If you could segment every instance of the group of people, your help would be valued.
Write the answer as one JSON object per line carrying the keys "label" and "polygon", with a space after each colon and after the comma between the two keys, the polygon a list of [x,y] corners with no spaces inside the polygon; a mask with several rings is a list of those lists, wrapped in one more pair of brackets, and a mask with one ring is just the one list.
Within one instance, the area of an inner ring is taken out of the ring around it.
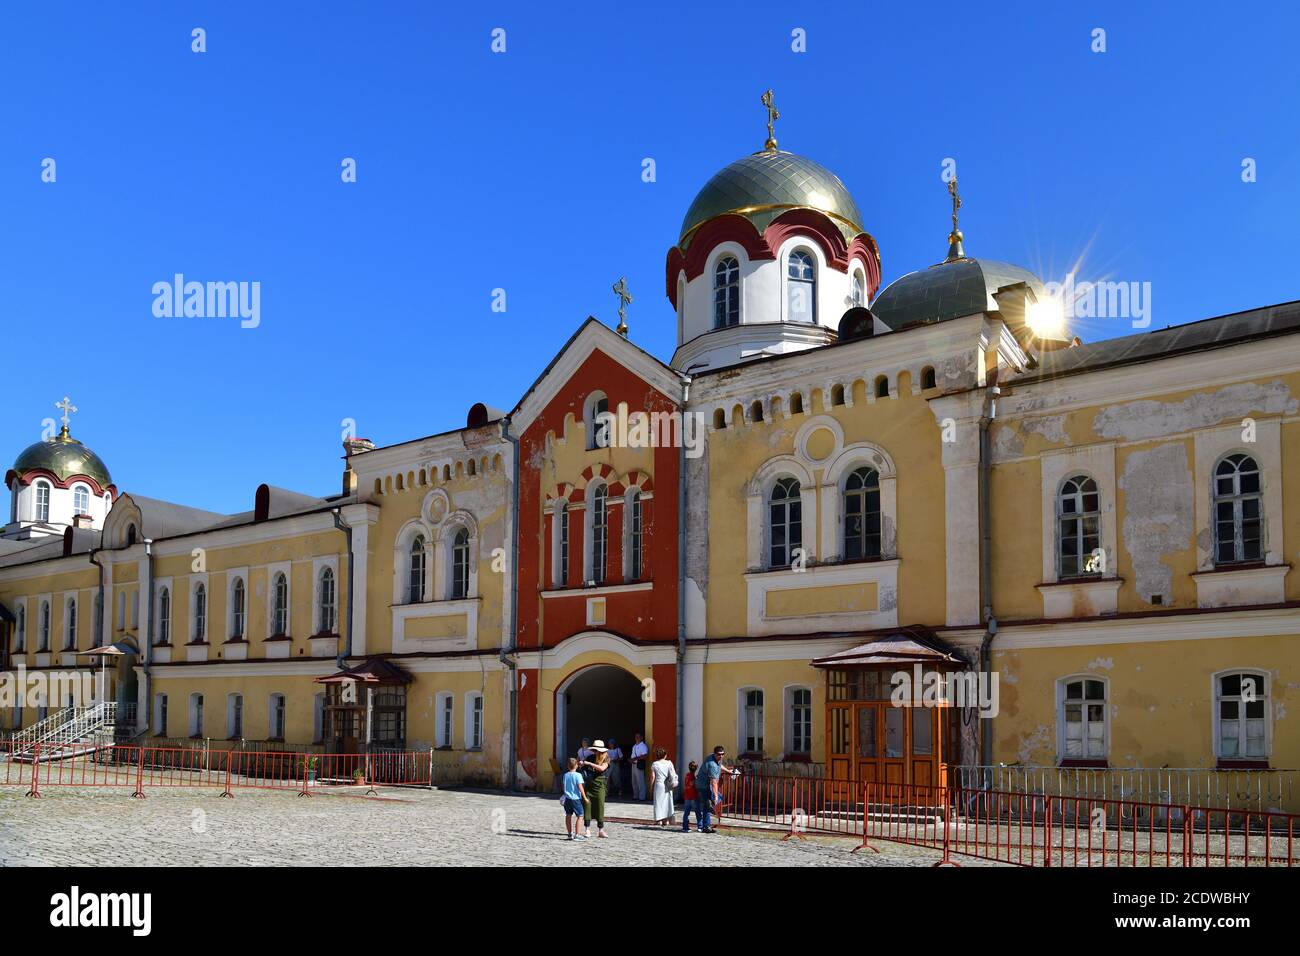
{"label": "group of people", "polygon": [[[649,769],[649,783],[655,825],[668,829],[675,821],[674,792],[681,786],[684,805],[681,832],[690,832],[690,813],[695,813],[699,833],[714,833],[712,814],[722,805],[724,778],[739,774],[740,770],[724,766],[725,748],[717,745],[701,766],[692,760],[682,781],[663,747],[656,748]],[[611,786],[625,770],[622,752],[611,737],[608,747],[603,740],[583,740],[577,756],[568,758],[561,801],[565,814],[566,832],[570,841],[590,838],[593,820],[597,828],[597,838],[607,838],[605,826],[605,805]],[[630,757],[632,788],[636,799],[645,800],[647,781],[645,763],[650,750],[637,733]]]}

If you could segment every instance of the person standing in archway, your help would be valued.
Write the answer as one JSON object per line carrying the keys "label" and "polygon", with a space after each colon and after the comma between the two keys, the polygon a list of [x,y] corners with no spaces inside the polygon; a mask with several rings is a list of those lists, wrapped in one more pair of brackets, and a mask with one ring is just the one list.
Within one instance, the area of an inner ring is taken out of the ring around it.
{"label": "person standing in archway", "polygon": [[646,797],[646,766],[649,749],[640,733],[635,733],[633,746],[630,753],[633,797],[638,801],[644,801]]}
{"label": "person standing in archway", "polygon": [[579,766],[590,773],[590,780],[585,789],[588,798],[584,808],[588,814],[584,819],[584,825],[589,837],[592,820],[596,820],[598,829],[597,838],[607,838],[604,827],[606,790],[611,766],[608,749],[604,746],[604,741],[598,739],[593,742],[591,749],[594,753],[594,760],[583,761]]}
{"label": "person standing in archway", "polygon": [[673,792],[678,784],[678,778],[673,764],[667,757],[667,751],[660,746],[655,752],[655,761],[651,767],[651,773],[653,804],[653,818],[660,827],[669,827],[675,816],[673,801]]}
{"label": "person standing in archway", "polygon": [[614,737],[609,737],[608,762],[609,767],[606,777],[607,795],[611,797],[624,795],[626,789],[623,778],[624,752]]}

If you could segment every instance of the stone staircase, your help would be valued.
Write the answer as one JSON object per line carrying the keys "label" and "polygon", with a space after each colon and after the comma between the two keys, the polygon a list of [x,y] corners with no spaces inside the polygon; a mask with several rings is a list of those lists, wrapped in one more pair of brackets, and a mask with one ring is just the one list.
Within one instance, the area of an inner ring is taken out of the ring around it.
{"label": "stone staircase", "polygon": [[10,742],[9,754],[11,759],[18,762],[29,762],[65,759],[84,755],[114,744],[122,730],[128,732],[134,717],[134,706],[121,706],[115,702],[101,702],[85,707],[69,707],[58,709],[39,722],[14,735]]}

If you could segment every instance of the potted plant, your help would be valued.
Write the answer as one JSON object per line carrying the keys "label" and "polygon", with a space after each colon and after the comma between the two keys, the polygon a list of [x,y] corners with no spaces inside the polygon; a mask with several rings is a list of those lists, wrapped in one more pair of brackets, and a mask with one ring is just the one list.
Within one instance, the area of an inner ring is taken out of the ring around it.
{"label": "potted plant", "polygon": [[353,784],[356,786],[364,785],[365,779],[365,773],[360,767],[352,773]]}
{"label": "potted plant", "polygon": [[313,783],[316,781],[319,758],[313,755],[309,755],[305,760],[306,777],[309,784]]}

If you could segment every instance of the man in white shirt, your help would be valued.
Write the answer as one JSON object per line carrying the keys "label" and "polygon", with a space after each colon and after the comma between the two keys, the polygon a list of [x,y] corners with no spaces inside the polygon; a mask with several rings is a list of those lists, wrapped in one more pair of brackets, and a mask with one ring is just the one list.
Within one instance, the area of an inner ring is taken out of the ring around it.
{"label": "man in white shirt", "polygon": [[640,733],[635,733],[634,738],[634,744],[630,752],[631,761],[632,789],[635,800],[642,801],[646,800],[646,766],[649,750]]}
{"label": "man in white shirt", "polygon": [[577,757],[579,761],[589,760],[594,752],[590,746],[590,742],[588,738],[582,738],[580,746],[577,751]]}

